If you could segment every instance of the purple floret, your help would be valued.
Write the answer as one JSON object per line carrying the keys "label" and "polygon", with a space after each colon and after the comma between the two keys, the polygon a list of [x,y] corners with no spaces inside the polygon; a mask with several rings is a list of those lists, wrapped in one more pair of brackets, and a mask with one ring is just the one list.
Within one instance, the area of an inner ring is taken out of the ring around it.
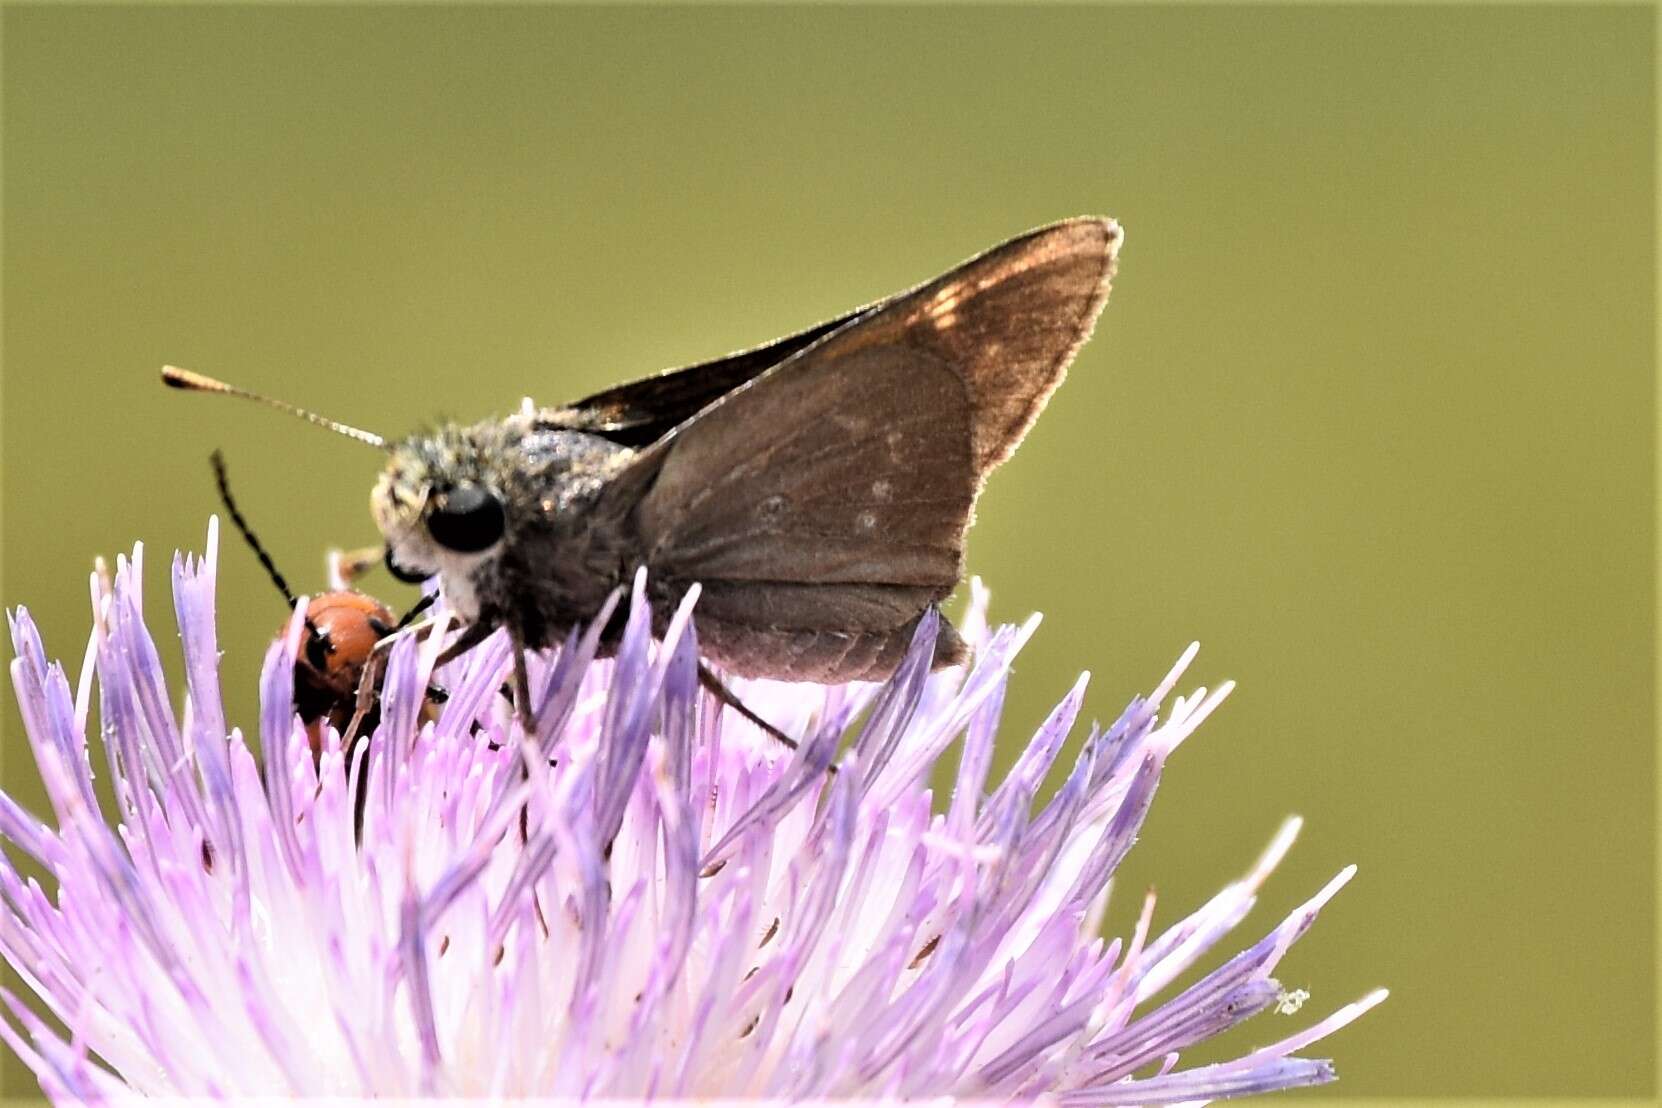
{"label": "purple floret", "polygon": [[[331,729],[317,755],[293,709],[293,670],[305,601],[260,672],[259,758],[225,716],[214,612],[216,529],[204,558],[175,558],[171,587],[184,658],[182,685],[168,679],[143,616],[142,548],[93,584],[94,628],[77,684],[49,656],[26,609],[11,614],[12,681],[52,811],[44,821],[0,793],[0,837],[51,876],[45,887],[0,858],[0,951],[35,999],[4,994],[0,1033],[57,1103],[88,1103],[151,1096],[477,1096],[1038,1099],[1074,1106],[1202,1101],[1332,1081],[1331,1063],[1292,1055],[1384,999],[1380,990],[1299,1032],[1230,1062],[1180,1069],[1181,1054],[1284,1001],[1274,968],[1352,873],[1349,869],[1248,948],[1174,994],[1169,987],[1241,922],[1299,826],[1290,820],[1252,871],[1186,917],[1155,932],[1151,896],[1131,936],[1100,938],[1110,880],[1142,827],[1168,756],[1227,696],[1228,688],[1169,699],[1193,647],[1150,697],[1135,699],[1110,728],[1091,728],[1057,791],[1041,790],[1085,703],[1082,678],[994,782],[990,773],[1010,664],[1036,626],[988,628],[979,587],[963,625],[976,659],[969,668],[929,671],[937,625],[926,619],[890,682],[829,687],[735,680],[743,702],[799,741],[791,751],[700,692],[692,594],[659,641],[637,577],[615,653],[599,659],[598,623],[529,662],[538,734],[525,736],[500,692],[511,659],[502,634],[434,673],[452,627],[392,647],[376,731],[350,757]],[[933,802],[929,776],[956,743],[957,769],[944,804]],[[436,714],[422,707],[435,681],[451,694]]]}

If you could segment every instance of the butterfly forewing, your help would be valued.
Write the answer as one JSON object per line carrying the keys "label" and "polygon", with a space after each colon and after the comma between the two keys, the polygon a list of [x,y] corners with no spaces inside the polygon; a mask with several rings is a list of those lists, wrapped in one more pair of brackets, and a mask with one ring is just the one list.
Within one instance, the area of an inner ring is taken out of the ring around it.
{"label": "butterfly forewing", "polygon": [[682,580],[777,581],[922,585],[950,589],[958,577],[961,530],[973,499],[967,400],[957,376],[926,354],[882,347],[835,359],[810,358],[781,376],[764,379],[702,415],[680,435],[636,513],[650,569]]}
{"label": "butterfly forewing", "polygon": [[[984,474],[1011,452],[1058,383],[1103,306],[1119,234],[1106,220],[1075,220],[1029,233],[850,320],[714,402],[648,449],[614,489],[640,496],[631,513],[651,577],[671,589],[702,581],[699,626],[726,624],[819,643],[829,633],[851,641],[875,636],[884,659],[928,604],[947,596],[961,575],[963,536]],[[821,679],[847,679],[853,663],[834,661],[811,674]],[[758,633],[756,645],[776,660],[781,648]]]}
{"label": "butterfly forewing", "polygon": [[[1086,338],[1104,302],[1121,233],[1111,220],[1086,218],[1067,221],[1027,233],[981,255],[936,280],[763,345],[609,388],[560,408],[545,409],[539,418],[548,426],[594,433],[632,447],[648,445],[714,402],[858,319],[863,326],[847,337],[871,339],[883,328],[915,326],[918,312],[946,325],[934,328],[937,342],[972,365],[978,360],[1008,364],[1003,392],[989,393],[982,404],[977,459],[985,471],[1009,454],[1058,382],[1072,354]],[[1004,334],[978,350],[976,324],[991,320]],[[958,317],[957,304],[971,296],[983,298],[974,316]],[[1056,349],[1057,334],[1075,334],[1071,347]],[[1042,386],[1035,391],[1008,389],[1014,380]],[[886,310],[904,303],[910,310],[898,313]]]}
{"label": "butterfly forewing", "polygon": [[1112,220],[1087,218],[1067,221],[1033,231],[992,249],[844,327],[808,354],[835,357],[875,346],[903,347],[932,354],[956,373],[967,391],[972,415],[972,456],[979,477],[1009,457],[1061,381],[1074,354],[1087,339],[1106,300],[1122,233]]}

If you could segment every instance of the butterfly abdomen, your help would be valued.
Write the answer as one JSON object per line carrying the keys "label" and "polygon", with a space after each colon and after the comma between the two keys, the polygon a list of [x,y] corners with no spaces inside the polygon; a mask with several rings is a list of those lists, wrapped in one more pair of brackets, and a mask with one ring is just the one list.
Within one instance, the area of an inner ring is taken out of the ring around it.
{"label": "butterfly abdomen", "polygon": [[[836,589],[777,582],[707,583],[693,615],[701,653],[730,673],[741,676],[827,683],[857,680],[882,680],[891,676],[908,649],[921,617],[941,599],[940,590],[907,586],[845,586]],[[937,668],[965,661],[968,648],[944,618],[939,625],[934,663]],[[684,587],[673,581],[661,581],[652,591],[662,598],[657,606],[668,614],[671,597],[684,594]]]}

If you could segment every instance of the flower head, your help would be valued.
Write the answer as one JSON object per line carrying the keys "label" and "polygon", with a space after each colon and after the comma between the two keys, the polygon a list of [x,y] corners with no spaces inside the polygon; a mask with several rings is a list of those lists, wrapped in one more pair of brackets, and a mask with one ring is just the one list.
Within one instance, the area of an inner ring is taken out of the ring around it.
{"label": "flower head", "polygon": [[[1179,1069],[1180,1052],[1286,1000],[1273,969],[1351,873],[1349,869],[1246,949],[1166,1000],[1166,989],[1240,922],[1297,830],[1289,821],[1248,875],[1157,932],[1151,897],[1129,937],[1099,938],[1109,882],[1147,812],[1166,759],[1228,692],[1171,696],[1193,647],[1149,698],[1135,698],[1110,728],[1092,728],[1062,786],[1042,802],[1039,789],[1082,709],[1083,678],[1050,715],[999,782],[989,777],[1009,664],[1035,626],[987,628],[979,588],[965,630],[976,656],[971,668],[929,671],[935,627],[925,621],[900,671],[880,687],[739,683],[743,701],[801,741],[792,752],[700,693],[690,597],[659,642],[638,582],[615,654],[598,658],[598,622],[530,665],[538,733],[525,736],[499,695],[510,651],[499,636],[433,674],[444,633],[404,637],[390,652],[378,729],[348,757],[334,731],[316,757],[292,707],[298,619],[268,654],[261,679],[260,760],[221,707],[214,611],[215,531],[205,558],[175,557],[171,581],[186,674],[183,707],[176,713],[143,612],[141,548],[95,594],[95,626],[77,685],[48,656],[26,611],[11,617],[13,683],[53,812],[45,823],[0,794],[0,835],[49,873],[53,891],[0,862],[0,952],[67,1031],[61,1033],[9,993],[0,1033],[61,1103],[169,1096],[420,1095],[623,1097],[1050,1097],[1071,1106],[1204,1100],[1332,1080],[1330,1063],[1293,1055],[1384,998],[1379,992],[1231,1062]],[[954,743],[961,747],[949,798],[934,804],[928,774]],[[431,681],[450,691],[435,719],[422,720]],[[101,754],[86,739],[96,676]],[[93,778],[105,775],[114,810],[103,810]]]}

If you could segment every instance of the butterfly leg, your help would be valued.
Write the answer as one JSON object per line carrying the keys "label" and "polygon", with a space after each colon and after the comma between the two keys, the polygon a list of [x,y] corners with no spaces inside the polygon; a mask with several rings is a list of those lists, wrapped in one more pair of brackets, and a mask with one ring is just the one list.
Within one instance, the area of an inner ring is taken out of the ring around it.
{"label": "butterfly leg", "polygon": [[[431,598],[425,598],[408,612],[394,631],[376,642],[364,664],[358,683],[354,710],[343,736],[343,749],[350,750],[365,720],[375,703],[382,673],[393,646],[401,636],[412,635],[418,638],[430,633],[434,625],[433,619],[416,621],[415,617],[424,612],[432,603]],[[472,628],[467,628],[457,642],[440,654],[439,665],[447,659]]]}
{"label": "butterfly leg", "polygon": [[[526,744],[524,748],[527,757],[537,739],[535,715],[531,702],[525,640],[523,634],[516,625],[509,623],[509,630],[514,662],[514,702]],[[521,807],[519,818],[519,833],[521,845],[527,844],[529,840],[529,802]],[[530,776],[530,765],[522,760],[521,769],[521,780],[528,780]]]}
{"label": "butterfly leg", "polygon": [[[523,636],[510,624],[509,632],[514,654],[514,676],[512,684],[518,717],[527,736],[534,735],[534,717],[530,704],[528,672],[525,659],[526,653]],[[442,667],[481,644],[494,633],[495,627],[475,622],[464,627],[458,637],[441,652],[435,662],[435,669]],[[504,694],[510,690],[504,685]]]}
{"label": "butterfly leg", "polygon": [[475,623],[464,626],[458,637],[441,651],[434,663],[434,669],[443,667],[482,643],[493,633],[494,628],[481,624]]}
{"label": "butterfly leg", "polygon": [[514,696],[516,711],[524,733],[528,740],[535,741],[536,727],[534,711],[531,703],[525,639],[518,627],[510,623],[509,631],[514,663]]}
{"label": "butterfly leg", "polygon": [[758,715],[740,700],[701,659],[698,664],[698,673],[700,684],[715,697],[718,702],[732,709],[780,743],[793,750],[798,747],[798,743]]}

